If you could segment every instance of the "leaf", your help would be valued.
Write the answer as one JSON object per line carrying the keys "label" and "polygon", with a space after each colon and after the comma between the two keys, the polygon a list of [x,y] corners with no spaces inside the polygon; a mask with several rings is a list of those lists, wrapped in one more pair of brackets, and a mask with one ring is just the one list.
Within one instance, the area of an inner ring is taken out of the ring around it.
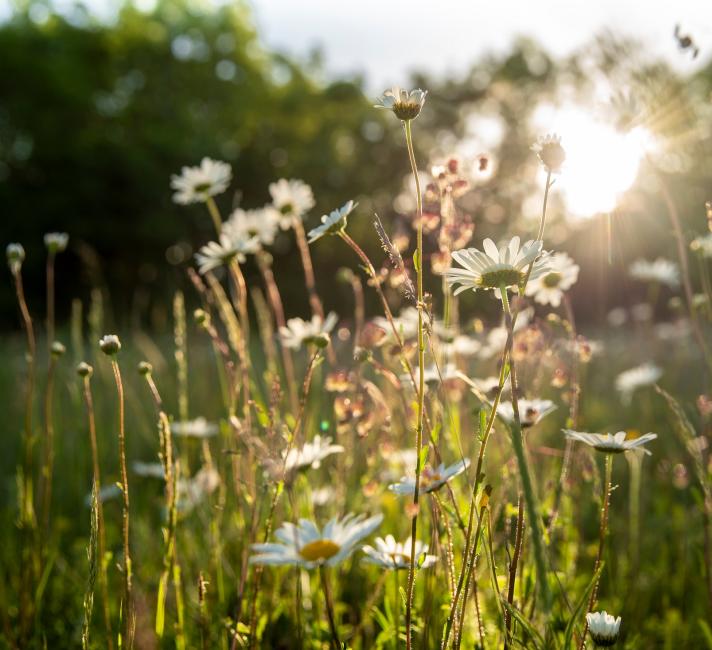
{"label": "leaf", "polygon": [[567,650],[570,646],[575,628],[576,622],[585,606],[592,591],[600,578],[605,562],[602,562],[597,570],[592,577],[590,582],[577,603],[572,613],[566,628],[565,632],[564,649]]}
{"label": "leaf", "polygon": [[708,650],[712,650],[712,630],[707,622],[702,619],[698,619],[698,623],[701,629],[707,645]]}
{"label": "leaf", "polygon": [[479,412],[479,422],[478,441],[483,443],[486,433],[487,423],[488,417],[488,413],[485,408],[481,408]]}
{"label": "leaf", "polygon": [[419,453],[418,466],[418,472],[420,473],[425,466],[430,450],[429,446],[425,446],[421,448]]}

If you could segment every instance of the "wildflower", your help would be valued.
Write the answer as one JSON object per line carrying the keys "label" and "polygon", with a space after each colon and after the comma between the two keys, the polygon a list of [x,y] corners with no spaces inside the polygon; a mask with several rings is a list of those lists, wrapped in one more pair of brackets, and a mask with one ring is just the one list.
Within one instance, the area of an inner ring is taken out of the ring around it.
{"label": "wildflower", "polygon": [[656,433],[648,433],[633,439],[626,440],[627,433],[621,430],[614,435],[609,433],[603,434],[579,432],[568,429],[563,429],[565,436],[570,439],[582,442],[590,446],[599,451],[606,453],[621,453],[632,449],[641,448],[649,456],[651,452],[642,446],[658,437]]}
{"label": "wildflower", "polygon": [[192,510],[208,496],[214,492],[220,485],[220,475],[214,468],[208,467],[202,467],[192,478],[179,480],[177,486],[177,506],[184,515]]}
{"label": "wildflower", "polygon": [[91,377],[93,373],[93,367],[85,362],[81,362],[77,365],[76,370],[77,374],[81,377]]}
{"label": "wildflower", "polygon": [[68,233],[58,232],[51,232],[44,235],[44,242],[50,254],[54,254],[65,251],[67,247],[69,238]]}
{"label": "wildflower", "polygon": [[203,417],[199,417],[192,420],[171,423],[171,431],[174,435],[183,437],[204,438],[215,436],[218,432],[219,428],[217,424],[208,421]]}
{"label": "wildflower", "polygon": [[66,347],[62,343],[58,341],[54,341],[51,345],[50,350],[51,356],[57,358],[63,356],[66,352]]}
{"label": "wildflower", "polygon": [[553,307],[559,307],[564,291],[569,289],[578,280],[579,266],[564,252],[548,255],[546,259],[549,267],[548,271],[527,284],[526,295],[533,296],[536,302],[544,305],[549,304]]}
{"label": "wildflower", "polygon": [[141,376],[148,376],[152,374],[153,370],[153,366],[149,362],[143,361],[138,364],[138,371]]}
{"label": "wildflower", "polygon": [[281,228],[285,230],[291,227],[294,219],[303,219],[304,215],[315,205],[313,194],[311,187],[302,181],[294,179],[288,180],[283,178],[269,185],[269,191],[272,198],[274,208],[280,213],[279,221]]}
{"label": "wildflower", "polygon": [[[500,380],[499,376],[490,376],[483,379],[475,378],[465,380],[470,385],[472,392],[476,395],[482,394],[488,398],[494,398],[499,390],[499,384]],[[510,390],[510,380],[508,375],[503,386],[503,392]]]}
{"label": "wildflower", "polygon": [[[525,399],[519,399],[518,404],[521,426],[525,428],[533,426],[546,416],[556,410],[557,406],[551,400],[535,399],[531,400]],[[506,422],[511,424],[514,420],[514,412],[512,402],[504,401],[498,405],[497,414]]]}
{"label": "wildflower", "polygon": [[[366,556],[365,561],[383,568],[396,570],[409,569],[412,538],[410,537],[403,543],[397,542],[391,534],[384,538],[378,537],[374,540],[376,548],[366,544],[362,549]],[[415,565],[422,569],[430,567],[437,561],[437,557],[428,554],[428,545],[416,539],[415,548]]]}
{"label": "wildflower", "polygon": [[653,282],[665,285],[672,289],[676,289],[680,283],[680,276],[678,266],[673,262],[663,258],[659,258],[652,262],[645,260],[636,260],[631,266],[629,270],[631,277],[642,281]]}
{"label": "wildflower", "polygon": [[394,85],[394,87],[384,92],[377,100],[376,108],[382,108],[390,110],[402,121],[408,121],[416,118],[419,114],[424,104],[428,92],[418,89],[408,91]]}
{"label": "wildflower", "polygon": [[662,370],[652,362],[648,362],[620,373],[615,380],[615,387],[621,395],[621,398],[624,403],[630,403],[633,393],[639,388],[654,384],[662,375]]}
{"label": "wildflower", "polygon": [[481,350],[482,346],[481,342],[471,337],[464,335],[457,335],[454,339],[447,347],[448,352],[457,356],[464,357],[470,357],[476,355]]}
{"label": "wildflower", "polygon": [[702,236],[698,237],[693,240],[690,245],[691,250],[698,252],[701,255],[706,258],[712,257],[712,232]]}
{"label": "wildflower", "polygon": [[134,461],[132,464],[132,469],[135,474],[142,477],[148,478],[165,479],[165,469],[162,463],[152,462]]}
{"label": "wildflower", "polygon": [[310,321],[305,321],[300,318],[292,318],[288,320],[286,327],[281,327],[279,332],[282,343],[285,347],[292,349],[298,349],[308,344],[319,344],[319,339],[330,333],[333,329],[337,322],[338,318],[336,314],[331,311],[323,322],[319,315],[314,315]]}
{"label": "wildflower", "polygon": [[[419,493],[428,493],[436,491],[451,479],[465,471],[470,464],[469,459],[464,459],[446,467],[442,462],[438,467],[434,468],[427,466],[423,468],[420,478]],[[399,482],[389,485],[389,489],[393,492],[399,495],[412,495],[415,490],[415,477],[402,477]]]}
{"label": "wildflower", "polygon": [[561,140],[560,136],[553,134],[549,134],[539,138],[536,143],[532,146],[532,150],[536,152],[541,162],[548,171],[553,174],[560,172],[566,157],[566,153],[561,144]]}
{"label": "wildflower", "polygon": [[330,486],[326,486],[312,491],[310,496],[312,504],[316,507],[324,506],[334,499],[335,493],[334,489]]}
{"label": "wildflower", "polygon": [[222,231],[233,241],[248,241],[254,238],[260,246],[269,246],[273,244],[278,230],[281,216],[277,210],[271,205],[267,205],[262,208],[246,211],[239,208],[233,211],[222,227]]}
{"label": "wildflower", "polygon": [[332,438],[316,435],[311,442],[306,443],[299,449],[291,448],[284,458],[284,466],[287,473],[291,473],[310,468],[316,469],[319,468],[323,459],[333,454],[344,452],[344,446],[332,444]]}
{"label": "wildflower", "polygon": [[287,565],[296,565],[310,570],[323,565],[334,566],[346,559],[355,551],[360,541],[372,533],[382,522],[384,515],[380,514],[364,519],[364,515],[357,516],[350,514],[341,519],[332,518],[321,531],[311,520],[300,519],[299,524],[285,523],[275,533],[275,537],[282,543],[253,544],[251,548],[256,554],[250,558],[250,564]]}
{"label": "wildflower", "polygon": [[116,335],[105,335],[100,339],[99,344],[101,350],[106,354],[110,356],[117,354],[121,348],[120,338]]}
{"label": "wildflower", "polygon": [[311,230],[308,234],[308,243],[312,243],[324,236],[328,234],[332,235],[342,231],[346,227],[349,214],[358,206],[350,199],[340,208],[333,211],[328,215],[321,216],[321,225]]}
{"label": "wildflower", "polygon": [[204,157],[199,166],[190,167],[184,166],[180,175],[172,175],[171,180],[171,188],[177,191],[173,194],[173,202],[185,205],[193,203],[206,202],[208,198],[220,194],[226,190],[232,178],[232,172],[229,164]]}
{"label": "wildflower", "polygon": [[23,246],[18,243],[9,243],[6,248],[6,256],[9,267],[13,275],[18,274],[25,259],[25,251]]}
{"label": "wildflower", "polygon": [[621,620],[620,615],[616,618],[604,611],[600,612],[595,612],[587,613],[586,618],[590,634],[595,644],[600,647],[609,647],[614,645],[617,641],[619,636]]}
{"label": "wildflower", "polygon": [[484,253],[475,248],[464,249],[452,252],[452,258],[464,268],[450,268],[444,274],[449,286],[461,285],[455,290],[454,296],[468,289],[494,289],[497,295],[501,287],[519,287],[524,281],[528,266],[533,263],[530,279],[536,279],[549,269],[546,257],[539,258],[543,245],[542,241],[528,241],[520,249],[520,239],[516,235],[510,242],[498,250],[492,239],[485,239],[483,243]]}
{"label": "wildflower", "polygon": [[259,249],[259,241],[255,238],[246,239],[238,238],[234,238],[225,232],[222,232],[219,238],[219,242],[211,241],[207,245],[203,246],[195,256],[196,263],[198,264],[200,274],[204,274],[230,262],[234,259],[241,263],[245,261],[247,254],[251,254],[255,252]]}

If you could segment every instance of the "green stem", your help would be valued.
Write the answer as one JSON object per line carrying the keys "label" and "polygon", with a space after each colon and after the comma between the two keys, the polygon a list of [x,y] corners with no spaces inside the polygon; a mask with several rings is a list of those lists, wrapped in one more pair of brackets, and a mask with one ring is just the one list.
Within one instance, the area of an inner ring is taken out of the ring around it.
{"label": "green stem", "polygon": [[319,572],[325,600],[328,621],[332,637],[332,642],[336,650],[340,650],[342,647],[339,637],[334,613],[332,597],[326,569],[323,565],[319,565]]}
{"label": "green stem", "polygon": [[400,617],[400,590],[399,569],[395,567],[394,572],[395,601],[395,627],[394,644],[395,650],[398,650],[399,646]]}
{"label": "green stem", "polygon": [[222,219],[220,213],[214,200],[212,197],[208,197],[206,203],[207,207],[215,228],[217,236],[219,237],[222,231]]}

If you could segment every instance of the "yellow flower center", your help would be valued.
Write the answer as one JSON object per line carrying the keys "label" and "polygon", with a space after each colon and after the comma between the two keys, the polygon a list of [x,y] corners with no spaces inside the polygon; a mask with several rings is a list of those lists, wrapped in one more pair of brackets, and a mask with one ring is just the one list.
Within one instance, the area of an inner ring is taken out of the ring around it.
{"label": "yellow flower center", "polygon": [[306,560],[311,562],[315,562],[327,560],[337,554],[340,550],[340,546],[332,541],[327,539],[321,539],[308,543],[299,550],[299,554]]}

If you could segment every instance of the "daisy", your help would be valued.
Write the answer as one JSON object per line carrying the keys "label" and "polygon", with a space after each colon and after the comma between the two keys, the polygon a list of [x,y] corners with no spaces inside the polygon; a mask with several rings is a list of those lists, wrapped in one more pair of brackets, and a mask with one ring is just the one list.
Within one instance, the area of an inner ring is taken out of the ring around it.
{"label": "daisy", "polygon": [[[364,561],[386,569],[392,569],[396,570],[409,569],[412,538],[410,537],[403,543],[397,542],[391,534],[383,538],[379,537],[375,538],[375,548],[369,545],[365,545],[362,550],[367,556]],[[430,567],[437,561],[437,556],[427,554],[429,546],[416,539],[415,548],[415,565],[423,569]]]}
{"label": "daisy", "polygon": [[6,256],[9,267],[13,275],[17,274],[19,271],[25,258],[25,251],[23,246],[18,243],[9,243],[6,248]]}
{"label": "daisy", "polygon": [[332,518],[321,531],[311,520],[300,519],[299,524],[285,523],[275,532],[275,536],[280,543],[253,544],[251,548],[256,554],[249,559],[251,564],[274,565],[296,565],[308,569],[313,569],[323,565],[334,566],[346,559],[355,551],[360,541],[372,533],[382,523],[383,515],[379,514],[366,519],[361,515],[349,514],[342,519]]}
{"label": "daisy", "polygon": [[312,243],[324,236],[328,234],[336,234],[343,230],[347,224],[347,219],[349,215],[357,206],[351,199],[340,208],[333,211],[328,215],[321,216],[321,225],[311,230],[308,234],[308,243]]}
{"label": "daisy", "polygon": [[44,235],[44,243],[49,252],[54,254],[55,253],[62,252],[66,250],[68,244],[69,238],[68,234],[63,232],[51,232]]}
{"label": "daisy", "polygon": [[152,462],[134,461],[132,464],[132,469],[135,474],[142,477],[164,479],[165,477],[165,471],[164,466],[160,463]]}
{"label": "daisy", "polygon": [[706,235],[695,238],[690,244],[690,248],[706,258],[712,257],[712,233],[707,233]]}
{"label": "daisy", "polygon": [[178,480],[177,489],[177,506],[184,515],[192,510],[204,500],[218,488],[220,484],[220,478],[219,474],[214,468],[204,467],[191,478]]}
{"label": "daisy", "polygon": [[175,203],[186,205],[191,203],[206,202],[208,198],[224,192],[227,188],[232,178],[232,172],[229,164],[204,157],[199,166],[190,167],[184,166],[180,175],[172,175],[171,180],[171,188],[176,190],[172,198]]}
{"label": "daisy", "polygon": [[[453,363],[448,363],[439,367],[434,364],[424,369],[424,380],[426,384],[434,383],[446,382],[453,379],[461,379],[461,374]],[[411,375],[406,373],[399,376],[403,385],[408,386],[412,386]],[[414,368],[414,377],[417,385],[419,382],[419,368]]]}
{"label": "daisy", "polygon": [[471,337],[464,335],[457,335],[447,347],[448,352],[461,357],[470,357],[476,355],[481,350],[482,346],[481,342]]}
{"label": "daisy", "polygon": [[678,266],[673,262],[663,258],[659,258],[652,262],[645,260],[636,260],[631,266],[629,270],[631,277],[642,281],[653,282],[665,285],[672,289],[676,289],[680,283],[680,276]]}
{"label": "daisy", "polygon": [[620,630],[621,620],[620,616],[614,617],[605,611],[595,612],[587,613],[586,618],[590,634],[595,644],[600,647],[609,647],[614,645],[618,639]]}
{"label": "daisy", "polygon": [[323,459],[333,454],[344,452],[344,446],[332,444],[332,438],[316,435],[311,442],[305,443],[301,449],[296,449],[292,448],[283,459],[286,473],[296,472],[304,469],[311,468],[315,469],[319,468]]}
{"label": "daisy", "polygon": [[[465,471],[470,464],[469,459],[464,459],[446,467],[442,462],[437,468],[433,468],[428,465],[421,471],[419,491],[420,494],[432,492],[436,491],[451,479]],[[402,477],[399,482],[389,485],[389,489],[393,492],[399,495],[413,495],[415,488],[415,477]]]}
{"label": "daisy", "polygon": [[424,104],[428,92],[418,89],[408,91],[394,85],[394,87],[384,92],[381,96],[377,98],[377,103],[373,107],[391,110],[400,120],[407,121],[417,118]]}
{"label": "daisy", "polygon": [[226,264],[235,258],[241,263],[245,261],[247,254],[255,253],[259,248],[259,241],[255,238],[246,239],[234,238],[227,232],[223,231],[219,238],[219,242],[212,241],[200,248],[199,252],[194,256],[199,269],[199,274],[204,274]]}
{"label": "daisy", "polygon": [[615,387],[621,395],[622,401],[627,404],[631,401],[633,393],[639,388],[651,385],[657,382],[662,375],[662,370],[652,362],[648,362],[620,373],[615,380]]}
{"label": "daisy", "polygon": [[606,453],[621,453],[632,449],[641,448],[646,454],[651,455],[651,452],[642,446],[658,437],[656,433],[649,433],[633,439],[626,440],[626,432],[622,431],[618,432],[614,435],[609,434],[585,433],[567,429],[563,429],[565,436],[570,439],[582,442],[590,446],[599,451]]}
{"label": "daisy", "polygon": [[209,422],[203,417],[187,421],[171,423],[171,431],[173,435],[184,437],[206,438],[215,436],[218,432],[219,428],[217,424]]}
{"label": "daisy", "polygon": [[273,244],[278,230],[281,216],[277,210],[271,205],[267,205],[262,208],[250,210],[243,210],[239,208],[233,211],[222,227],[222,231],[233,240],[249,240],[254,237],[261,246],[269,246]]}
{"label": "daisy", "polygon": [[564,252],[548,255],[546,259],[549,267],[549,271],[528,283],[526,290],[526,295],[533,296],[536,302],[544,305],[549,304],[553,307],[559,307],[564,292],[570,288],[578,280],[579,266]]}
{"label": "daisy", "polygon": [[537,278],[548,270],[548,256],[539,257],[542,251],[543,241],[528,241],[520,249],[520,238],[516,236],[498,250],[492,239],[485,239],[483,243],[484,253],[475,248],[464,249],[452,252],[452,258],[464,268],[451,268],[445,271],[445,277],[449,286],[461,285],[453,292],[457,295],[468,289],[494,289],[497,295],[502,287],[518,287],[524,282],[529,264],[533,264],[529,280]]}
{"label": "daisy", "polygon": [[565,151],[561,145],[561,140],[560,136],[553,134],[547,134],[546,136],[540,137],[532,147],[532,150],[537,153],[539,159],[546,169],[551,173],[559,173],[561,170],[566,157]]}
{"label": "daisy", "polygon": [[305,321],[300,318],[292,318],[288,320],[286,327],[281,327],[279,332],[282,343],[285,347],[292,349],[298,349],[307,344],[313,343],[317,343],[319,338],[329,334],[337,323],[338,319],[337,315],[331,311],[323,322],[320,316],[314,315],[310,321]]}
{"label": "daisy", "polygon": [[[535,399],[531,400],[525,399],[519,399],[518,403],[521,425],[524,428],[533,426],[546,416],[556,410],[557,406],[550,400]],[[514,421],[514,412],[512,402],[508,401],[499,402],[497,413],[504,421],[510,424]]]}
{"label": "daisy", "polygon": [[269,191],[272,198],[274,208],[280,213],[280,227],[285,230],[291,227],[294,219],[302,219],[307,212],[315,205],[313,194],[311,187],[302,181],[294,179],[287,180],[283,178],[269,185]]}

